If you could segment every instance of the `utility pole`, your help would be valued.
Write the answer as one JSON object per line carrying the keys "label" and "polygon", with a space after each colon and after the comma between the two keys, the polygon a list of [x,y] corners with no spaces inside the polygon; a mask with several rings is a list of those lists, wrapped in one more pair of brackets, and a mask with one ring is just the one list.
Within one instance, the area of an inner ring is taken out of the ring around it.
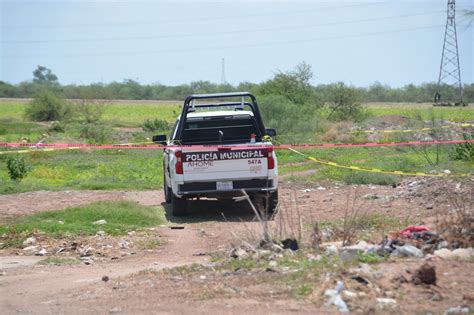
{"label": "utility pole", "polygon": [[221,69],[221,85],[222,85],[226,84],[225,73],[225,58],[222,58]]}
{"label": "utility pole", "polygon": [[443,88],[443,86],[447,87],[448,86],[454,87],[458,94],[453,102],[463,104],[463,90],[462,86],[458,47],[456,27],[455,16],[455,0],[448,0],[447,7],[447,17],[441,61],[437,89],[435,96],[435,103],[439,103],[443,98],[446,102],[446,95],[442,95],[450,92]]}

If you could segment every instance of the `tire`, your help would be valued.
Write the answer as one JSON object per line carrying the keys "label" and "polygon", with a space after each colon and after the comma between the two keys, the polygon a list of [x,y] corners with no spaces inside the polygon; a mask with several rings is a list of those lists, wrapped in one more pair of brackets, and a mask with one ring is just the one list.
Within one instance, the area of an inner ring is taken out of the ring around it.
{"label": "tire", "polygon": [[186,215],[187,211],[187,200],[183,197],[184,198],[180,198],[176,197],[173,193],[171,193],[171,197],[172,211],[173,216],[182,216]]}
{"label": "tire", "polygon": [[166,179],[166,175],[164,175],[164,179],[163,184],[164,182],[164,191],[165,201],[166,203],[170,203],[172,201],[171,199],[172,191],[170,187],[168,187]]}
{"label": "tire", "polygon": [[268,194],[268,202],[266,206],[266,210],[268,214],[273,214],[276,212],[278,204],[278,190],[275,191]]}

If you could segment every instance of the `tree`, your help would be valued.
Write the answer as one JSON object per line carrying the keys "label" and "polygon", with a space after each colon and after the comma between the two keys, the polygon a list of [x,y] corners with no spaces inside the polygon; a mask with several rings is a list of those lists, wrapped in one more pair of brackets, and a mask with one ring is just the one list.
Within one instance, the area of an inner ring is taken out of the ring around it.
{"label": "tree", "polygon": [[38,65],[36,70],[34,72],[33,70],[34,79],[33,77],[33,82],[41,84],[46,84],[57,83],[58,81],[58,77],[54,74],[53,74],[51,70],[43,66],[39,65]]}
{"label": "tree", "polygon": [[360,102],[360,97],[357,89],[353,87],[345,85],[343,82],[338,82],[329,86],[331,100],[328,105],[330,112],[327,118],[330,120],[338,121],[345,120],[352,120],[356,121],[362,119],[364,114],[362,106]]}
{"label": "tree", "polygon": [[259,94],[268,95],[277,95],[284,96],[294,104],[298,105],[309,104],[319,105],[316,99],[314,88],[312,86],[310,81],[313,75],[311,67],[309,64],[303,62],[297,65],[293,71],[285,72],[279,72],[275,74],[274,78],[263,83],[262,83],[258,89]]}

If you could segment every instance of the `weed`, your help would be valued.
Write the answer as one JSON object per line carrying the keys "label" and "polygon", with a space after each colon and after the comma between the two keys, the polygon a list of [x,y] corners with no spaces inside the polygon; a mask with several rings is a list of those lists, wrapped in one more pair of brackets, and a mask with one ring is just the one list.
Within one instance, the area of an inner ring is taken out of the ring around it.
{"label": "weed", "polygon": [[380,263],[385,261],[388,257],[389,256],[381,256],[375,253],[364,253],[360,251],[357,254],[357,260],[362,263],[370,263],[368,264],[376,263]]}
{"label": "weed", "polygon": [[37,264],[42,265],[65,265],[78,264],[82,262],[79,259],[71,257],[63,257],[51,256],[53,257],[49,257],[38,262]]}
{"label": "weed", "polygon": [[170,127],[171,129],[170,123],[165,120],[156,118],[153,120],[148,119],[143,123],[142,128],[147,131],[164,131],[169,132]]}
{"label": "weed", "polygon": [[[48,211],[26,216],[20,217],[11,223],[0,226],[0,234],[6,233],[8,240],[8,235],[14,236],[19,233],[23,233],[27,234],[35,231],[39,231],[56,236],[62,236],[67,234],[80,235],[95,235],[97,231],[102,230],[111,235],[122,235],[131,230],[138,230],[142,228],[160,224],[164,222],[164,213],[162,209],[157,207],[151,207],[139,205],[133,202],[123,201],[116,202],[110,201],[101,201],[82,206],[55,211]],[[102,225],[94,225],[93,222],[102,219],[106,220],[108,224]]]}
{"label": "weed", "polygon": [[[464,143],[459,143],[454,146],[454,149],[452,155],[451,153],[451,158],[454,160],[470,161],[474,161],[474,143],[471,143],[468,142]],[[474,133],[469,134],[467,133],[463,133],[463,139],[466,140],[473,140],[474,138]]]}
{"label": "weed", "polygon": [[27,165],[23,157],[19,156],[11,156],[13,157],[8,157],[6,161],[8,172],[10,179],[17,181],[19,181],[24,178],[31,169],[32,168],[28,165]]}
{"label": "weed", "polygon": [[314,285],[309,283],[304,283],[295,290],[294,292],[297,298],[304,298],[310,295],[313,291]]}
{"label": "weed", "polygon": [[376,173],[360,171],[352,171],[343,177],[343,181],[348,184],[363,184],[384,185],[396,186],[401,180],[396,176],[387,174],[380,173]]}
{"label": "weed", "polygon": [[192,263],[194,264],[174,267],[172,268],[165,268],[160,271],[164,274],[175,275],[184,275],[188,274],[207,269],[207,267],[197,263]]}
{"label": "weed", "polygon": [[82,123],[80,131],[80,138],[86,139],[90,143],[105,143],[109,141],[110,135],[110,128],[104,124],[100,122],[96,122],[92,123]]}
{"label": "weed", "polygon": [[149,249],[156,249],[154,248],[160,247],[166,244],[168,240],[164,239],[146,239],[144,240],[138,241],[137,244],[139,248],[144,250]]}

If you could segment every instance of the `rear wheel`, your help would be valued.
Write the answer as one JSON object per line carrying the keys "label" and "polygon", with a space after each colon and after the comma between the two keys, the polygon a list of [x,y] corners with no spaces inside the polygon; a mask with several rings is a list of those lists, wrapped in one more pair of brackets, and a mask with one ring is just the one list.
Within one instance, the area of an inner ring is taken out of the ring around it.
{"label": "rear wheel", "polygon": [[180,198],[176,197],[172,192],[171,194],[172,214],[175,216],[182,216],[186,215],[187,209],[187,202],[186,198]]}
{"label": "rear wheel", "polygon": [[266,209],[268,213],[272,214],[276,212],[278,204],[278,190],[277,190],[274,192],[269,193],[267,207],[267,209]]}

